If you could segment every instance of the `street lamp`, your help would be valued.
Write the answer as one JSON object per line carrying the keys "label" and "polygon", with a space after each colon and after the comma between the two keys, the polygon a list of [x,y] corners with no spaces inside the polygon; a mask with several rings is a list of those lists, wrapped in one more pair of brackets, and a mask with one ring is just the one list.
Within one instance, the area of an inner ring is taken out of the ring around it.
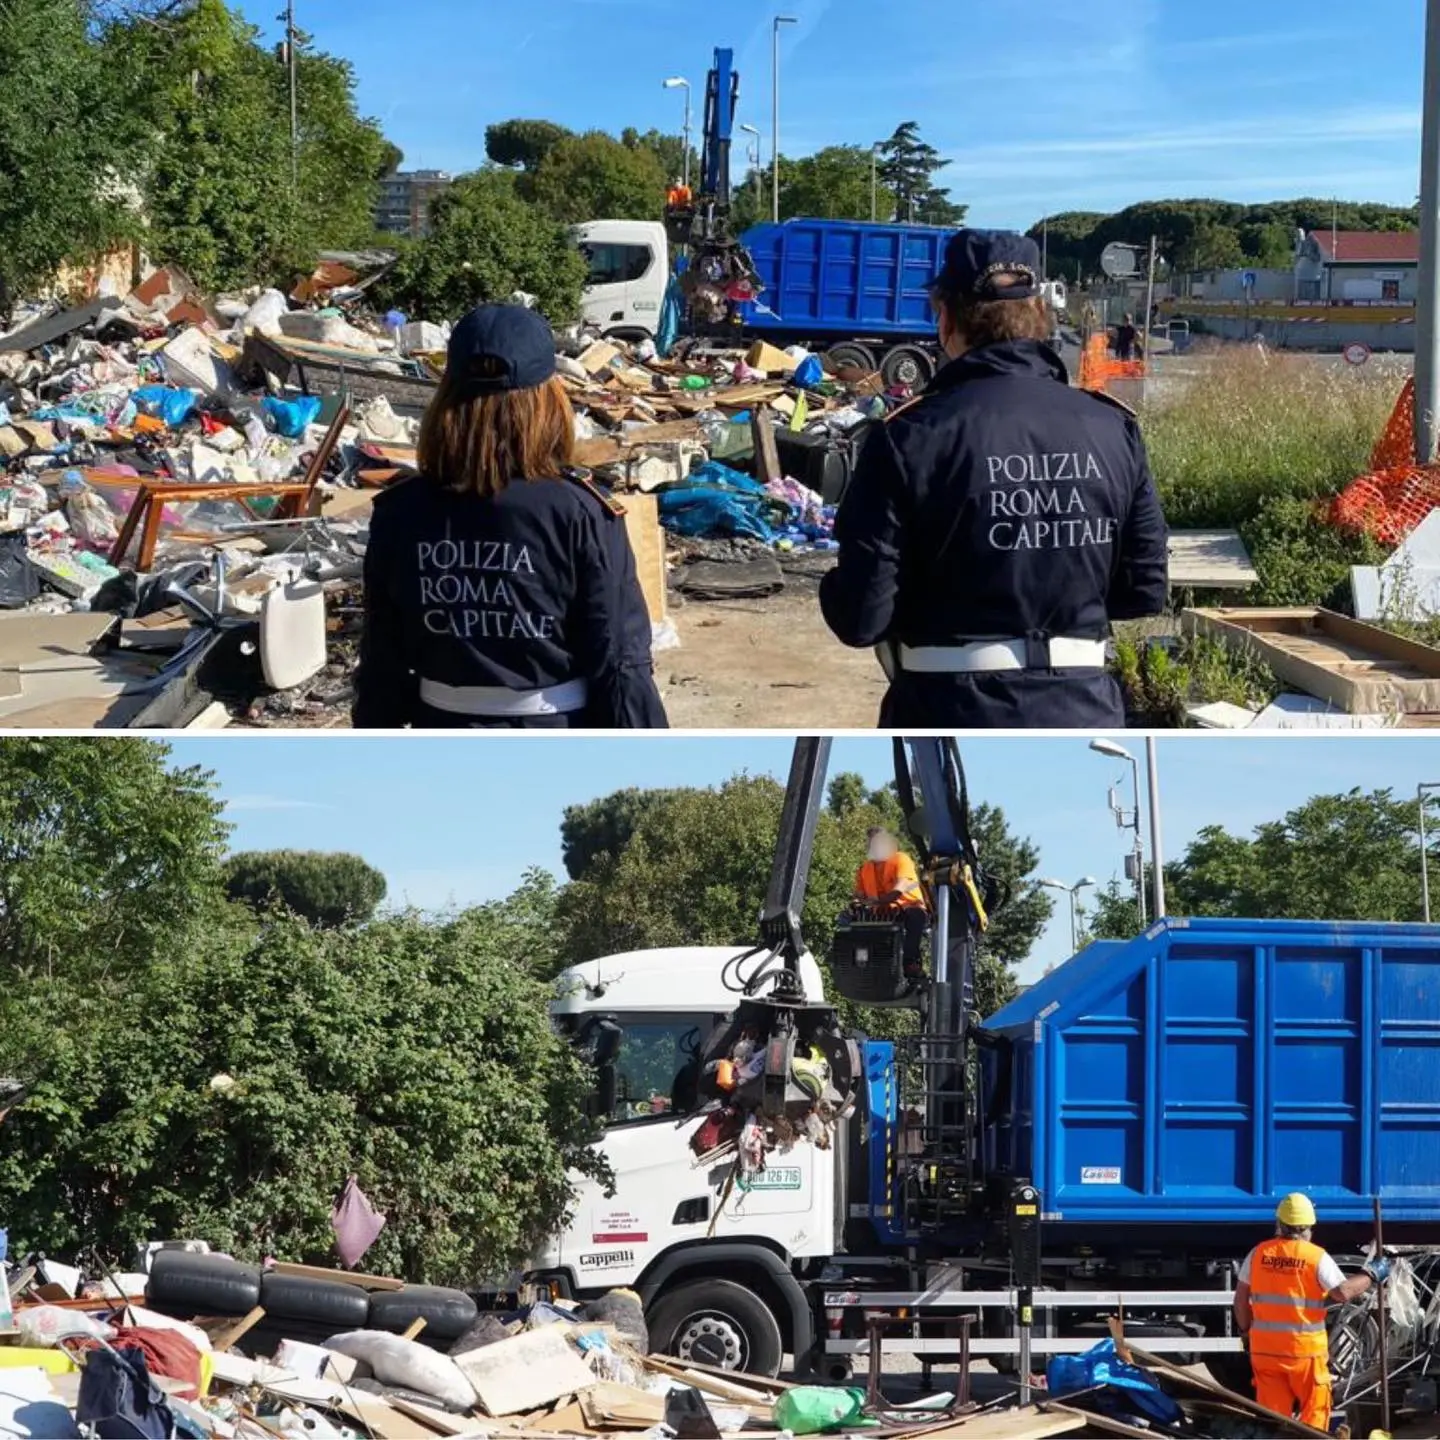
{"label": "street lamp", "polygon": [[877,162],[878,152],[884,142],[873,142],[871,148],[871,220],[873,224],[878,218],[878,166]]}
{"label": "street lamp", "polygon": [[760,130],[756,127],[748,124],[741,124],[739,128],[754,138],[747,150],[747,155],[754,177],[756,200],[756,212],[758,216],[762,197],[762,174],[761,170],[762,154],[762,138]]}
{"label": "street lamp", "polygon": [[773,19],[772,30],[772,220],[778,224],[780,219],[779,174],[780,163],[779,132],[780,81],[779,74],[779,40],[781,26],[798,24],[796,17],[776,15]]}
{"label": "street lamp", "polygon": [[1433,793],[1440,793],[1440,783],[1432,782],[1422,782],[1417,787],[1417,796],[1419,815],[1419,831],[1421,859],[1422,908],[1424,922],[1429,924],[1431,920],[1431,908],[1428,869],[1428,843],[1426,825],[1426,812],[1430,797]]}
{"label": "street lamp", "polygon": [[683,168],[683,185],[688,190],[690,182],[691,126],[691,83],[683,77],[671,77],[663,81],[663,88],[670,89],[684,88],[685,96],[685,104],[683,126],[684,153]]}
{"label": "street lamp", "polygon": [[1115,742],[1103,739],[1090,741],[1090,750],[1101,755],[1126,761],[1131,767],[1135,807],[1129,814],[1120,806],[1114,786],[1110,792],[1110,807],[1115,817],[1118,828],[1134,830],[1134,848],[1127,868],[1135,885],[1139,925],[1142,932],[1146,925],[1146,912],[1144,886],[1144,856],[1139,807],[1140,789],[1138,762],[1130,752]]}
{"label": "street lamp", "polygon": [[1041,886],[1066,892],[1069,896],[1071,941],[1072,955],[1079,952],[1079,894],[1083,889],[1093,887],[1098,883],[1094,876],[1085,876],[1072,885],[1053,879],[1041,878],[1038,882]]}

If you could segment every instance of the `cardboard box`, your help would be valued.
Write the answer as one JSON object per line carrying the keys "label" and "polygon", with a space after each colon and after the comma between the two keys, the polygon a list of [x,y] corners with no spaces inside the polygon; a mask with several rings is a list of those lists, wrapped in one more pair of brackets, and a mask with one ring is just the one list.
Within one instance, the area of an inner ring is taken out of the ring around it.
{"label": "cardboard box", "polygon": [[791,375],[797,367],[797,362],[783,351],[761,340],[756,340],[746,356],[746,363],[751,369],[771,375]]}

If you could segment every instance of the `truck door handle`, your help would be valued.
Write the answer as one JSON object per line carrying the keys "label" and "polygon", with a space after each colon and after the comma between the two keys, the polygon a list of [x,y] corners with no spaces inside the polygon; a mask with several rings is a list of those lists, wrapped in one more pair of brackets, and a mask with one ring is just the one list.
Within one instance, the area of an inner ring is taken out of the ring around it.
{"label": "truck door handle", "polygon": [[687,1225],[704,1223],[709,1220],[711,1211],[711,1199],[708,1194],[682,1201],[677,1207],[672,1220],[673,1225]]}

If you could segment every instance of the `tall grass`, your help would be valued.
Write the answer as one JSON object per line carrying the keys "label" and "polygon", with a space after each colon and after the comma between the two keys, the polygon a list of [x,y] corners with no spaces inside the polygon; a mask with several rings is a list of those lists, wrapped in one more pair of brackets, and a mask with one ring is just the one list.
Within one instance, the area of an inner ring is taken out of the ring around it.
{"label": "tall grass", "polygon": [[1208,356],[1204,372],[1149,408],[1141,422],[1167,518],[1174,528],[1234,527],[1254,518],[1267,500],[1281,495],[1306,500],[1333,495],[1368,468],[1369,455],[1392,410],[1403,382],[1394,369],[1378,361],[1362,369],[1281,353],[1263,356],[1246,346]]}

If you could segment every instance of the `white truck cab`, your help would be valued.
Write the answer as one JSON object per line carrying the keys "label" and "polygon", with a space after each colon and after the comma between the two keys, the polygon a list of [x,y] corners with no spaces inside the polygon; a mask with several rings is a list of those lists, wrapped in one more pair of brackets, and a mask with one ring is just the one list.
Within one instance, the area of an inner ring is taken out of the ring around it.
{"label": "white truck cab", "polygon": [[[669,1354],[738,1369],[774,1374],[784,1353],[808,1350],[814,1336],[793,1265],[834,1254],[837,1240],[837,1153],[805,1143],[770,1157],[766,1170],[746,1184],[736,1177],[733,1157],[706,1163],[698,1161],[689,1143],[706,1117],[674,1113],[676,1098],[685,1109],[686,1065],[708,1033],[738,1002],[737,947],[672,947],[616,955],[570,967],[556,980],[551,1012],[555,1024],[597,1060],[609,1109],[601,1149],[615,1173],[615,1193],[577,1177],[578,1196],[568,1226],[533,1258],[531,1275],[556,1280],[580,1297],[620,1287],[636,1289],[645,1303],[653,1346]],[[820,968],[808,953],[800,963],[807,995],[820,999],[824,989]]]}
{"label": "white truck cab", "polygon": [[664,225],[658,222],[598,220],[574,227],[571,236],[587,262],[588,274],[582,297],[582,319],[605,335],[634,340],[655,337],[670,273],[669,247]]}

